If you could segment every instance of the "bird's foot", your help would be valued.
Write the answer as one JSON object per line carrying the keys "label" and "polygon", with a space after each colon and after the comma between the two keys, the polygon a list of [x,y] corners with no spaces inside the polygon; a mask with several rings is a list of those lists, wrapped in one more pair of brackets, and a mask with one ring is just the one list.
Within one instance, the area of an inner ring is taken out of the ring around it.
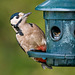
{"label": "bird's foot", "polygon": [[52,69],[52,66],[48,66],[47,64],[43,63],[41,65],[43,69],[49,68],[47,69]]}

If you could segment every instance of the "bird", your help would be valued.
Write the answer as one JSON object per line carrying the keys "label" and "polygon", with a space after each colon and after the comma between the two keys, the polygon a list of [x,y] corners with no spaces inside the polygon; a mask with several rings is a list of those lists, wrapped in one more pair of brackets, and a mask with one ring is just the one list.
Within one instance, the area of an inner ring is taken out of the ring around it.
{"label": "bird", "polygon": [[[28,17],[31,13],[32,12],[27,13],[19,12],[15,13],[10,17],[10,22],[12,27],[16,33],[16,38],[20,46],[23,50],[25,53],[26,51],[26,55],[28,51],[37,51],[46,52],[46,40],[44,32],[41,30],[42,29],[35,24],[33,23],[27,23],[27,19]],[[46,63],[46,60],[41,58],[34,58],[35,60],[42,63]]]}

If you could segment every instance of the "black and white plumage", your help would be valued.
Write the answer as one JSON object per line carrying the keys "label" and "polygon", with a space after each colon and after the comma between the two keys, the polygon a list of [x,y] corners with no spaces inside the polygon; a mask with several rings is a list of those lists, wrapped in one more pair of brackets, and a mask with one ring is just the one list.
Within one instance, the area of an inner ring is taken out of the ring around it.
{"label": "black and white plumage", "polygon": [[45,36],[42,30],[36,25],[32,23],[28,23],[26,22],[27,18],[31,13],[29,13],[25,14],[20,12],[21,13],[16,13],[11,16],[10,21],[12,26],[16,33],[16,36],[17,40],[21,46],[25,51],[26,52],[30,50],[31,49],[36,49],[40,46],[42,46],[46,47],[46,43]]}
{"label": "black and white plumage", "polygon": [[[27,18],[31,13],[31,12],[25,14],[21,12],[20,12],[13,14],[10,19],[11,24],[16,33],[16,38],[18,42],[22,48],[26,53],[31,50],[40,50],[44,52],[46,52],[46,41],[44,32],[35,24],[31,23],[28,23],[26,22]],[[43,63],[46,63],[46,60],[44,60],[41,58],[36,59],[35,57],[35,60]]]}

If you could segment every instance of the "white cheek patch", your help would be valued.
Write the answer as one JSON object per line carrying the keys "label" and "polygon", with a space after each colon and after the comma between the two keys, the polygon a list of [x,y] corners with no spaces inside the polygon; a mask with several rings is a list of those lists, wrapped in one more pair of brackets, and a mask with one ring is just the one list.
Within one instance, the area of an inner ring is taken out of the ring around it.
{"label": "white cheek patch", "polygon": [[16,20],[16,16],[12,19],[10,20],[12,21],[10,21],[12,25],[16,25],[19,21],[21,18],[17,19]]}

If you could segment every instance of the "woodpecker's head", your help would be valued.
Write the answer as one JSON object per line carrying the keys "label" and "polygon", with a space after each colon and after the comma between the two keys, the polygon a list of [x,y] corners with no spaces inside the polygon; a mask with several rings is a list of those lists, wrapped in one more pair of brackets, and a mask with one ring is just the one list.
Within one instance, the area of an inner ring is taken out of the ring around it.
{"label": "woodpecker's head", "polygon": [[18,28],[19,24],[24,23],[25,23],[27,18],[31,13],[31,12],[25,14],[21,12],[20,12],[13,14],[10,19],[11,24],[14,28]]}

